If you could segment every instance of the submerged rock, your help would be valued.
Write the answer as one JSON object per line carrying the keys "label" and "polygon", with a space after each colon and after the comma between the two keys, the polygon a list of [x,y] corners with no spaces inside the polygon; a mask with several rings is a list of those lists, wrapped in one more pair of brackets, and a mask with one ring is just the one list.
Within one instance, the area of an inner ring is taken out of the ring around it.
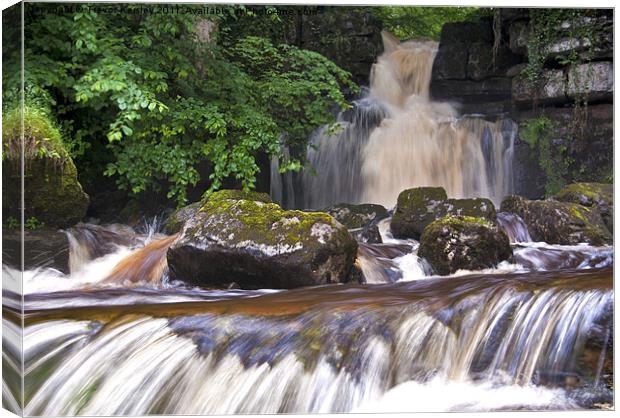
{"label": "submerged rock", "polygon": [[559,201],[573,203],[588,207],[593,207],[597,208],[601,215],[605,224],[610,232],[613,233],[613,184],[597,183],[575,183],[567,186],[555,195],[554,199]]}
{"label": "submerged rock", "polygon": [[611,244],[613,239],[596,207],[587,207],[579,204],[549,200],[529,200],[520,196],[513,195],[505,198],[501,205],[501,211],[514,213],[520,216],[527,226],[533,241],[543,241],[551,244],[572,245],[580,243],[588,243],[594,245],[600,245]]}
{"label": "submerged rock", "polygon": [[448,199],[445,190],[440,187],[421,187],[405,190],[399,194],[396,209],[391,221],[391,229],[394,236],[400,238],[409,238],[420,239],[425,227],[434,221],[449,215],[458,216],[482,217],[495,223],[496,215],[493,203],[488,199],[483,198],[467,199]]}
{"label": "submerged rock", "polygon": [[425,228],[421,238],[418,255],[428,261],[436,274],[443,275],[451,274],[460,269],[475,270],[495,267],[499,262],[512,258],[512,252],[508,238],[505,233],[493,223],[483,218],[467,216],[448,216],[431,223]]}
{"label": "submerged rock", "polygon": [[[227,190],[212,194],[191,219],[186,222],[176,243],[172,245],[167,254],[171,277],[194,285],[223,286],[235,281],[241,288],[291,288],[347,281],[356,255],[357,244],[346,228],[328,214],[317,212],[287,211],[274,203],[251,199],[245,200]],[[252,196],[260,199],[260,194]]]}

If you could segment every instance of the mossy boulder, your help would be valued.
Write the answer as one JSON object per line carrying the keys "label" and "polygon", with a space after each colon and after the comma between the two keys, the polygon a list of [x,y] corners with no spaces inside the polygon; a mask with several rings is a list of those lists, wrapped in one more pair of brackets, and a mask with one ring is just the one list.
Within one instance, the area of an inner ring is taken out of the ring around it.
{"label": "mossy boulder", "polygon": [[347,281],[356,256],[357,244],[346,228],[328,214],[319,212],[285,211],[278,204],[257,200],[239,199],[222,190],[211,195],[185,224],[178,239],[169,250],[167,256],[171,277],[193,285],[221,287],[235,281],[241,288],[292,288],[342,282]]}
{"label": "mossy boulder", "polygon": [[594,245],[602,245],[611,244],[613,239],[602,218],[600,213],[596,207],[588,207],[574,203],[551,200],[529,200],[520,196],[513,195],[505,198],[501,205],[501,211],[517,214],[521,217],[527,226],[533,241],[543,241],[551,244],[574,245],[581,243],[588,243]]}
{"label": "mossy boulder", "polygon": [[399,195],[395,212],[391,221],[391,229],[394,236],[400,238],[413,238],[419,240],[426,226],[432,222],[449,215],[460,216],[482,217],[492,222],[496,221],[496,213],[493,203],[488,199],[483,198],[465,199],[448,199],[444,189],[440,187],[421,187],[402,191]]}
{"label": "mossy boulder", "polygon": [[61,133],[45,112],[31,107],[24,107],[23,112],[24,121],[23,142],[22,141],[21,118],[22,114],[20,108],[9,111],[3,117],[3,213],[5,217],[19,217],[21,194],[21,156],[24,156],[24,210],[26,219],[34,218],[48,227],[67,227],[79,222],[85,215],[90,200],[78,180],[76,166],[63,146]]}
{"label": "mossy boulder", "polygon": [[598,209],[605,224],[610,232],[613,233],[613,184],[599,183],[573,183],[564,188],[554,196],[554,199],[559,201],[573,203],[588,207],[594,207]]}
{"label": "mossy boulder", "polygon": [[460,269],[475,270],[495,267],[499,262],[512,258],[512,252],[508,237],[497,225],[484,218],[465,216],[447,216],[429,224],[425,229],[421,237],[418,255],[427,260],[436,274],[443,275],[451,274]]}
{"label": "mossy boulder", "polygon": [[235,189],[229,189],[225,190],[221,190],[206,197],[201,201],[193,203],[173,211],[168,218],[164,226],[165,233],[174,234],[180,232],[186,221],[192,218],[207,200],[215,201],[222,200],[249,200],[267,203],[273,203],[270,197],[265,193],[251,191],[247,192]]}
{"label": "mossy boulder", "polygon": [[202,202],[195,202],[191,204],[178,209],[171,213],[166,222],[164,226],[165,232],[169,234],[174,234],[180,232],[184,225],[186,221],[190,219],[195,215],[202,205]]}
{"label": "mossy boulder", "polygon": [[381,205],[375,204],[346,204],[342,203],[327,208],[323,211],[329,214],[349,229],[363,228],[372,223],[377,222],[389,216],[387,209]]}

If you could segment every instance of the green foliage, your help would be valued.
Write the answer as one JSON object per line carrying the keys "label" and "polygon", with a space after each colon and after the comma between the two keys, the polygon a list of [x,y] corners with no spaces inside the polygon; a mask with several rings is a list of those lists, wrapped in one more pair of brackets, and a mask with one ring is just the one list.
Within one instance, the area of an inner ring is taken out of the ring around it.
{"label": "green foliage", "polygon": [[17,229],[19,227],[19,223],[17,219],[15,217],[11,216],[7,218],[4,225],[4,228],[11,230]]}
{"label": "green foliage", "polygon": [[33,216],[34,217],[31,217],[26,220],[24,225],[26,229],[35,230],[44,227],[44,223],[38,220],[39,219]]}
{"label": "green foliage", "polygon": [[538,155],[538,163],[545,173],[546,177],[545,191],[547,196],[552,196],[560,190],[566,185],[569,166],[572,161],[568,154],[568,148],[563,144],[558,144],[554,143],[552,135],[558,130],[556,124],[547,117],[542,116],[537,118],[528,120],[524,122],[520,130],[520,138],[526,142],[532,150],[534,154]]}
{"label": "green foliage", "polygon": [[473,7],[436,7],[420,6],[416,7],[404,6],[387,6],[385,7],[372,7],[368,9],[383,22],[384,28],[392,33],[397,37],[401,39],[428,38],[438,40],[443,26],[445,23],[471,20],[491,10]]}
{"label": "green foliage", "polygon": [[[293,147],[303,147],[311,131],[322,124],[333,122],[332,109],[348,107],[340,89],[353,86],[347,73],[319,54],[287,45],[276,45],[262,37],[245,37],[223,46],[218,45],[217,23],[235,18],[235,11],[243,7],[223,7],[226,13],[207,22],[204,16],[188,14],[97,13],[94,9],[69,13],[52,13],[59,4],[27,3],[26,8],[25,77],[27,96],[40,101],[42,107],[52,108],[65,135],[67,147],[79,166],[91,168],[115,177],[119,188],[135,194],[147,191],[164,191],[180,205],[186,203],[188,189],[197,184],[206,166],[209,190],[219,189],[225,179],[236,182],[246,190],[252,189],[259,169],[256,160],[257,154],[280,155],[282,137]],[[14,100],[18,96],[19,70],[15,67],[4,70],[5,100]],[[303,164],[296,160],[284,165],[288,169],[299,169]],[[48,8],[50,13],[30,13],[34,9]],[[129,5],[129,11],[145,5]]]}

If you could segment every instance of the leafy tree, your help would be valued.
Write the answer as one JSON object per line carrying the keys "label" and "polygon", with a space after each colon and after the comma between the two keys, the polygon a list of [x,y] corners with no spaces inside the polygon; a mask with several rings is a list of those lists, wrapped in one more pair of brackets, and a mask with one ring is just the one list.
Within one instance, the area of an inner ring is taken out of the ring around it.
{"label": "leafy tree", "polygon": [[[119,188],[135,194],[150,190],[164,191],[179,204],[187,203],[187,190],[200,181],[200,165],[208,165],[209,191],[219,188],[225,179],[237,181],[246,190],[253,188],[258,168],[256,157],[260,151],[274,156],[281,153],[281,137],[294,146],[303,146],[311,131],[320,125],[334,121],[332,108],[348,106],[341,91],[344,86],[353,87],[348,74],[319,54],[287,45],[276,45],[262,37],[246,37],[225,48],[218,45],[218,23],[235,17],[236,8],[224,7],[224,15],[207,20],[204,15],[193,13],[158,14],[140,12],[146,5],[128,5],[122,13],[102,11],[97,4],[84,4],[78,11],[70,5],[26,3],[25,79],[28,100],[38,100],[54,111],[67,139],[67,146],[80,168],[105,171],[105,175],[115,177]],[[5,101],[14,103],[19,82],[19,70],[4,69]],[[284,169],[300,169],[301,161],[294,160],[285,165]],[[183,6],[196,11],[203,6]]]}

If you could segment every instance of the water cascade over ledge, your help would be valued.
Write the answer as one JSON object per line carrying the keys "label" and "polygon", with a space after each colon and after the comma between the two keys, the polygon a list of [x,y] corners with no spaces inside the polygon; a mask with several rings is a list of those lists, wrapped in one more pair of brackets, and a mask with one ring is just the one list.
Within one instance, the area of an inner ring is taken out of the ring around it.
{"label": "water cascade over ledge", "polygon": [[457,110],[448,103],[433,102],[428,96],[433,62],[438,44],[432,41],[411,41],[400,43],[388,33],[382,33],[385,51],[374,65],[371,73],[370,88],[365,97],[354,103],[354,108],[339,115],[335,134],[326,127],[319,129],[311,139],[307,154],[308,166],[300,176],[279,175],[277,160],[272,161],[272,198],[287,207],[321,208],[338,203],[377,203],[389,207],[394,206],[399,192],[410,187],[429,186],[443,186],[450,197],[488,197],[498,205],[502,198],[512,192],[512,160],[517,124],[507,118],[491,122],[478,115],[459,116]]}

